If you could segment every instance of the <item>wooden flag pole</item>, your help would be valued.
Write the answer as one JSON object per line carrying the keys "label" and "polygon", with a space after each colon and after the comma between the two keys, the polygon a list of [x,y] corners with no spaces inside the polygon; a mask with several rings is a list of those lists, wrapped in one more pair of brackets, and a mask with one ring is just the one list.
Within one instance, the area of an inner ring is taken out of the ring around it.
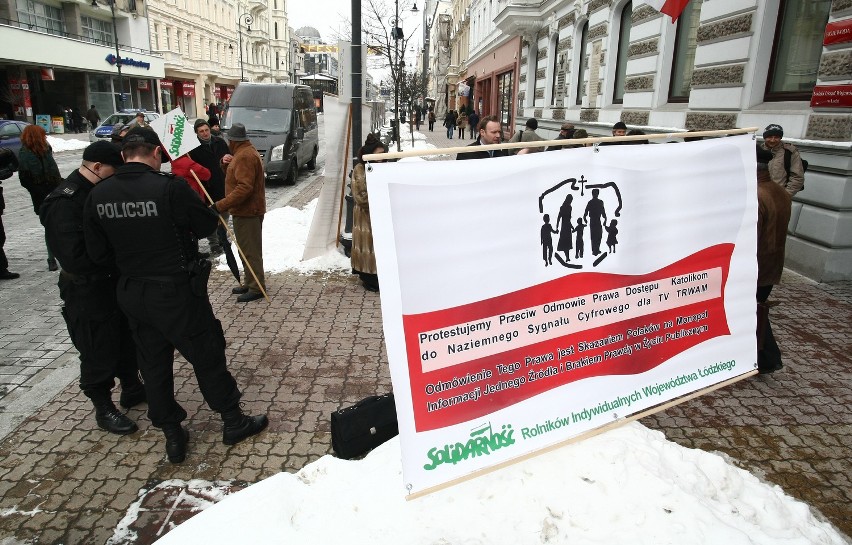
{"label": "wooden flag pole", "polygon": [[538,141],[494,144],[489,145],[467,146],[394,152],[379,154],[367,154],[363,156],[363,161],[395,159],[399,158],[448,154],[469,153],[494,150],[536,147],[596,144],[603,142],[626,142],[658,139],[710,137],[755,133],[759,128],[749,128],[692,132],[665,133],[614,137],[594,137],[579,139]]}
{"label": "wooden flag pole", "polygon": [[349,103],[348,110],[348,115],[346,133],[346,142],[344,150],[344,154],[343,173],[341,185],[339,214],[335,239],[335,248],[340,244],[340,236],[343,211],[345,204],[345,193],[348,162],[349,151],[351,140],[352,116],[352,105]]}
{"label": "wooden flag pole", "polygon": [[[251,265],[237,242],[235,234],[230,228],[225,220],[221,215],[217,213],[218,218],[225,228],[228,233],[232,237],[234,244],[237,248],[239,253],[243,260],[244,265],[246,266],[257,284],[267,302],[271,302],[263,286],[260,282]],[[194,171],[190,169],[190,172],[204,193],[211,205],[216,205],[209,194]]]}
{"label": "wooden flag pole", "polygon": [[557,449],[601,434],[629,423],[672,407],[700,396],[733,384],[755,375],[759,372],[755,369],[743,374],[656,406],[630,416],[616,420],[578,435],[543,448],[486,468],[479,470],[458,478],[411,494],[406,496],[406,500],[412,500],[438,491],[526,460]]}

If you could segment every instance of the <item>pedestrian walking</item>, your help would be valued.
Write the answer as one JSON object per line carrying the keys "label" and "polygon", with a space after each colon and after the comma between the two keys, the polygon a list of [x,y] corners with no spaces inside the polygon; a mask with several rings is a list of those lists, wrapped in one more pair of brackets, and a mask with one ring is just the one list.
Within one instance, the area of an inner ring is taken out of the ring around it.
{"label": "pedestrian walking", "polygon": [[468,122],[470,134],[470,139],[475,139],[477,135],[477,127],[481,118],[475,109],[468,117]]}
{"label": "pedestrian walking", "polygon": [[90,145],[84,150],[81,166],[66,178],[44,201],[41,207],[40,218],[45,230],[48,243],[62,268],[58,283],[60,297],[64,304],[62,312],[71,340],[80,355],[80,388],[93,404],[97,425],[107,432],[120,435],[130,434],[138,430],[137,425],[117,409],[111,397],[111,391],[117,377],[121,385],[120,406],[130,408],[146,401],[145,390],[138,377],[137,353],[126,316],[119,309],[116,297],[118,277],[113,268],[96,264],[88,257],[82,226],[85,201],[92,189],[102,180],[112,176],[123,161],[119,148],[111,142],[99,141]]}
{"label": "pedestrian walking", "polygon": [[7,148],[0,148],[0,280],[10,280],[19,278],[21,274],[8,271],[9,264],[4,249],[6,238],[2,217],[5,206],[5,201],[3,195],[2,180],[9,179],[18,169],[18,161],[13,151]]}
{"label": "pedestrian walking", "polygon": [[[34,213],[38,215],[40,207],[45,198],[57,187],[62,180],[58,167],[54,159],[52,148],[48,143],[44,129],[37,125],[27,125],[21,133],[21,146],[18,159],[19,163],[19,177],[21,185],[29,192],[33,205]],[[46,243],[48,270],[53,271],[58,270],[58,266],[50,248]]]}
{"label": "pedestrian walking", "polygon": [[365,166],[363,156],[367,154],[381,154],[387,151],[381,141],[372,134],[368,134],[363,146],[359,149],[352,176],[351,189],[354,200],[352,238],[351,263],[353,271],[358,274],[365,289],[369,291],[379,292],[379,286],[373,242],[369,203],[367,190]]}
{"label": "pedestrian walking", "polygon": [[92,104],[90,108],[85,115],[86,119],[88,120],[90,124],[92,129],[96,128],[100,123],[101,117],[94,104]]}
{"label": "pedestrian walking", "polygon": [[[225,140],[212,134],[212,129],[208,122],[202,119],[197,119],[194,125],[194,129],[201,145],[190,151],[189,155],[192,159],[206,168],[210,171],[210,180],[203,184],[214,203],[225,197],[225,174],[223,166],[229,164],[233,157]],[[224,225],[219,224],[216,233],[208,238],[211,255],[218,255],[223,252],[225,245],[229,244]],[[229,215],[228,211],[219,211],[225,222],[228,222]]]}
{"label": "pedestrian walking", "polygon": [[262,246],[262,223],[266,211],[265,190],[265,179],[261,157],[248,138],[245,126],[236,122],[227,132],[228,146],[233,157],[227,166],[225,173],[226,196],[215,203],[215,209],[229,212],[233,219],[233,226],[237,244],[241,247],[244,271],[244,284],[233,289],[231,293],[238,294],[237,302],[250,302],[262,298],[265,291],[265,283]]}
{"label": "pedestrian walking", "polygon": [[174,464],[185,460],[189,433],[181,424],[188,414],[175,399],[173,369],[175,348],[191,363],[204,400],[223,419],[223,444],[233,445],[265,429],[268,423],[267,416],[247,416],[240,408],[241,393],[226,364],[224,333],[213,312],[206,292],[210,262],[198,259],[197,239],[211,234],[219,221],[217,215],[200,201],[188,186],[171,175],[159,172],[162,162],[168,160],[156,133],[149,128],[134,127],[125,137],[122,152],[127,163],[92,189],[84,211],[84,230],[89,257],[100,266],[117,268],[120,274],[117,291],[118,304],[127,317],[138,349],[139,367],[144,381],[151,423],[165,433],[167,458]]}
{"label": "pedestrian walking", "polygon": [[452,139],[455,131],[456,115],[455,110],[448,110],[445,116],[443,125],[446,127],[447,133],[447,138]]}
{"label": "pedestrian walking", "polygon": [[468,123],[468,118],[466,112],[462,109],[460,109],[458,115],[457,123],[458,133],[458,139],[462,139],[464,138]]}
{"label": "pedestrian walking", "polygon": [[434,125],[436,121],[436,117],[434,111],[430,109],[428,113],[428,117],[429,129],[430,132],[433,132],[434,128]]}
{"label": "pedestrian walking", "polygon": [[[543,141],[545,139],[537,134],[538,122],[536,118],[529,118],[525,123],[525,129],[516,132],[509,141],[510,143]],[[545,148],[539,147],[531,147],[529,148],[520,148],[527,150],[527,153],[541,152]],[[517,149],[512,149],[509,153],[516,154],[521,150]]]}

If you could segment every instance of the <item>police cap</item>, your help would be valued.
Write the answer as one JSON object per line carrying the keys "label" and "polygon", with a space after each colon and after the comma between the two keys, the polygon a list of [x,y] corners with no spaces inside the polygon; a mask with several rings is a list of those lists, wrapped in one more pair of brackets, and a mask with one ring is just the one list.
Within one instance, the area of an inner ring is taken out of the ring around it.
{"label": "police cap", "polygon": [[152,128],[135,126],[123,137],[123,149],[127,148],[128,144],[146,143],[161,148],[161,158],[162,162],[169,162],[170,158],[162,144],[156,132]]}
{"label": "police cap", "polygon": [[116,144],[103,140],[91,144],[84,150],[82,159],[85,161],[96,162],[116,167],[122,166],[124,162],[119,148]]}

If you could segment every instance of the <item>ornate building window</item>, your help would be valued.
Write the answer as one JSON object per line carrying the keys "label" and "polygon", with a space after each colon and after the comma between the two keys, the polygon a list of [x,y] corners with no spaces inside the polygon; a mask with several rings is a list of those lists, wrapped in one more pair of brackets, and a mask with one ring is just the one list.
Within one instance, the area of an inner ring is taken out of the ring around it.
{"label": "ornate building window", "polygon": [[787,0],[781,2],[778,16],[765,97],[765,101],[798,100],[810,100],[813,88],[816,83],[822,50],[824,33],[832,3],[831,0]]}
{"label": "ornate building window", "polygon": [[701,0],[694,0],[688,3],[677,22],[677,26],[668,101],[673,102],[688,102],[691,88],[691,80],[694,67],[695,52],[697,45],[697,35],[700,19]]}
{"label": "ornate building window", "polygon": [[632,2],[627,2],[624,6],[621,14],[617,49],[617,53],[613,92],[613,103],[618,104],[623,104],[623,99],[625,90],[626,72],[628,57],[628,50],[630,43],[630,33],[632,25]]}

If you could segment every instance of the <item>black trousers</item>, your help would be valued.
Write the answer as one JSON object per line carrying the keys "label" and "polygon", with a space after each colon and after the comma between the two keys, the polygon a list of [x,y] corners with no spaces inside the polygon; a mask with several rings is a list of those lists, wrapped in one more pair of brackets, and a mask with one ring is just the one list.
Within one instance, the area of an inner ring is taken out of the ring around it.
{"label": "black trousers", "polygon": [[226,367],[225,340],[221,323],[215,318],[208,297],[194,295],[187,280],[159,281],[121,277],[117,291],[119,305],[128,318],[139,355],[139,366],[144,382],[149,407],[148,414],[154,426],[161,428],[166,425],[179,424],[188,416],[174,397],[174,349],[179,351],[192,366],[204,399],[212,410],[220,413],[237,407],[241,396],[235,380]]}
{"label": "black trousers", "polygon": [[[6,238],[5,232],[2,220],[2,210],[0,210],[0,272],[8,271],[8,261],[4,249]],[[1,187],[0,191],[2,191]]]}
{"label": "black trousers", "polygon": [[[781,369],[783,366],[780,349],[772,331],[767,308],[765,316],[765,321],[758,320],[758,328],[762,329],[762,338],[763,342],[758,344],[758,368],[760,372],[770,372]],[[756,293],[756,299],[758,303],[762,304],[766,302],[772,290],[772,285],[766,286],[758,286]],[[761,331],[757,331],[759,340],[761,336]]]}
{"label": "black trousers", "polygon": [[131,335],[127,318],[120,310],[116,301],[115,280],[104,277],[96,280],[72,279],[61,272],[59,282],[60,296],[65,304],[62,311],[72,342],[80,355],[80,386],[85,395],[96,402],[109,400],[115,377],[126,387],[138,383],[138,370],[136,348]]}

